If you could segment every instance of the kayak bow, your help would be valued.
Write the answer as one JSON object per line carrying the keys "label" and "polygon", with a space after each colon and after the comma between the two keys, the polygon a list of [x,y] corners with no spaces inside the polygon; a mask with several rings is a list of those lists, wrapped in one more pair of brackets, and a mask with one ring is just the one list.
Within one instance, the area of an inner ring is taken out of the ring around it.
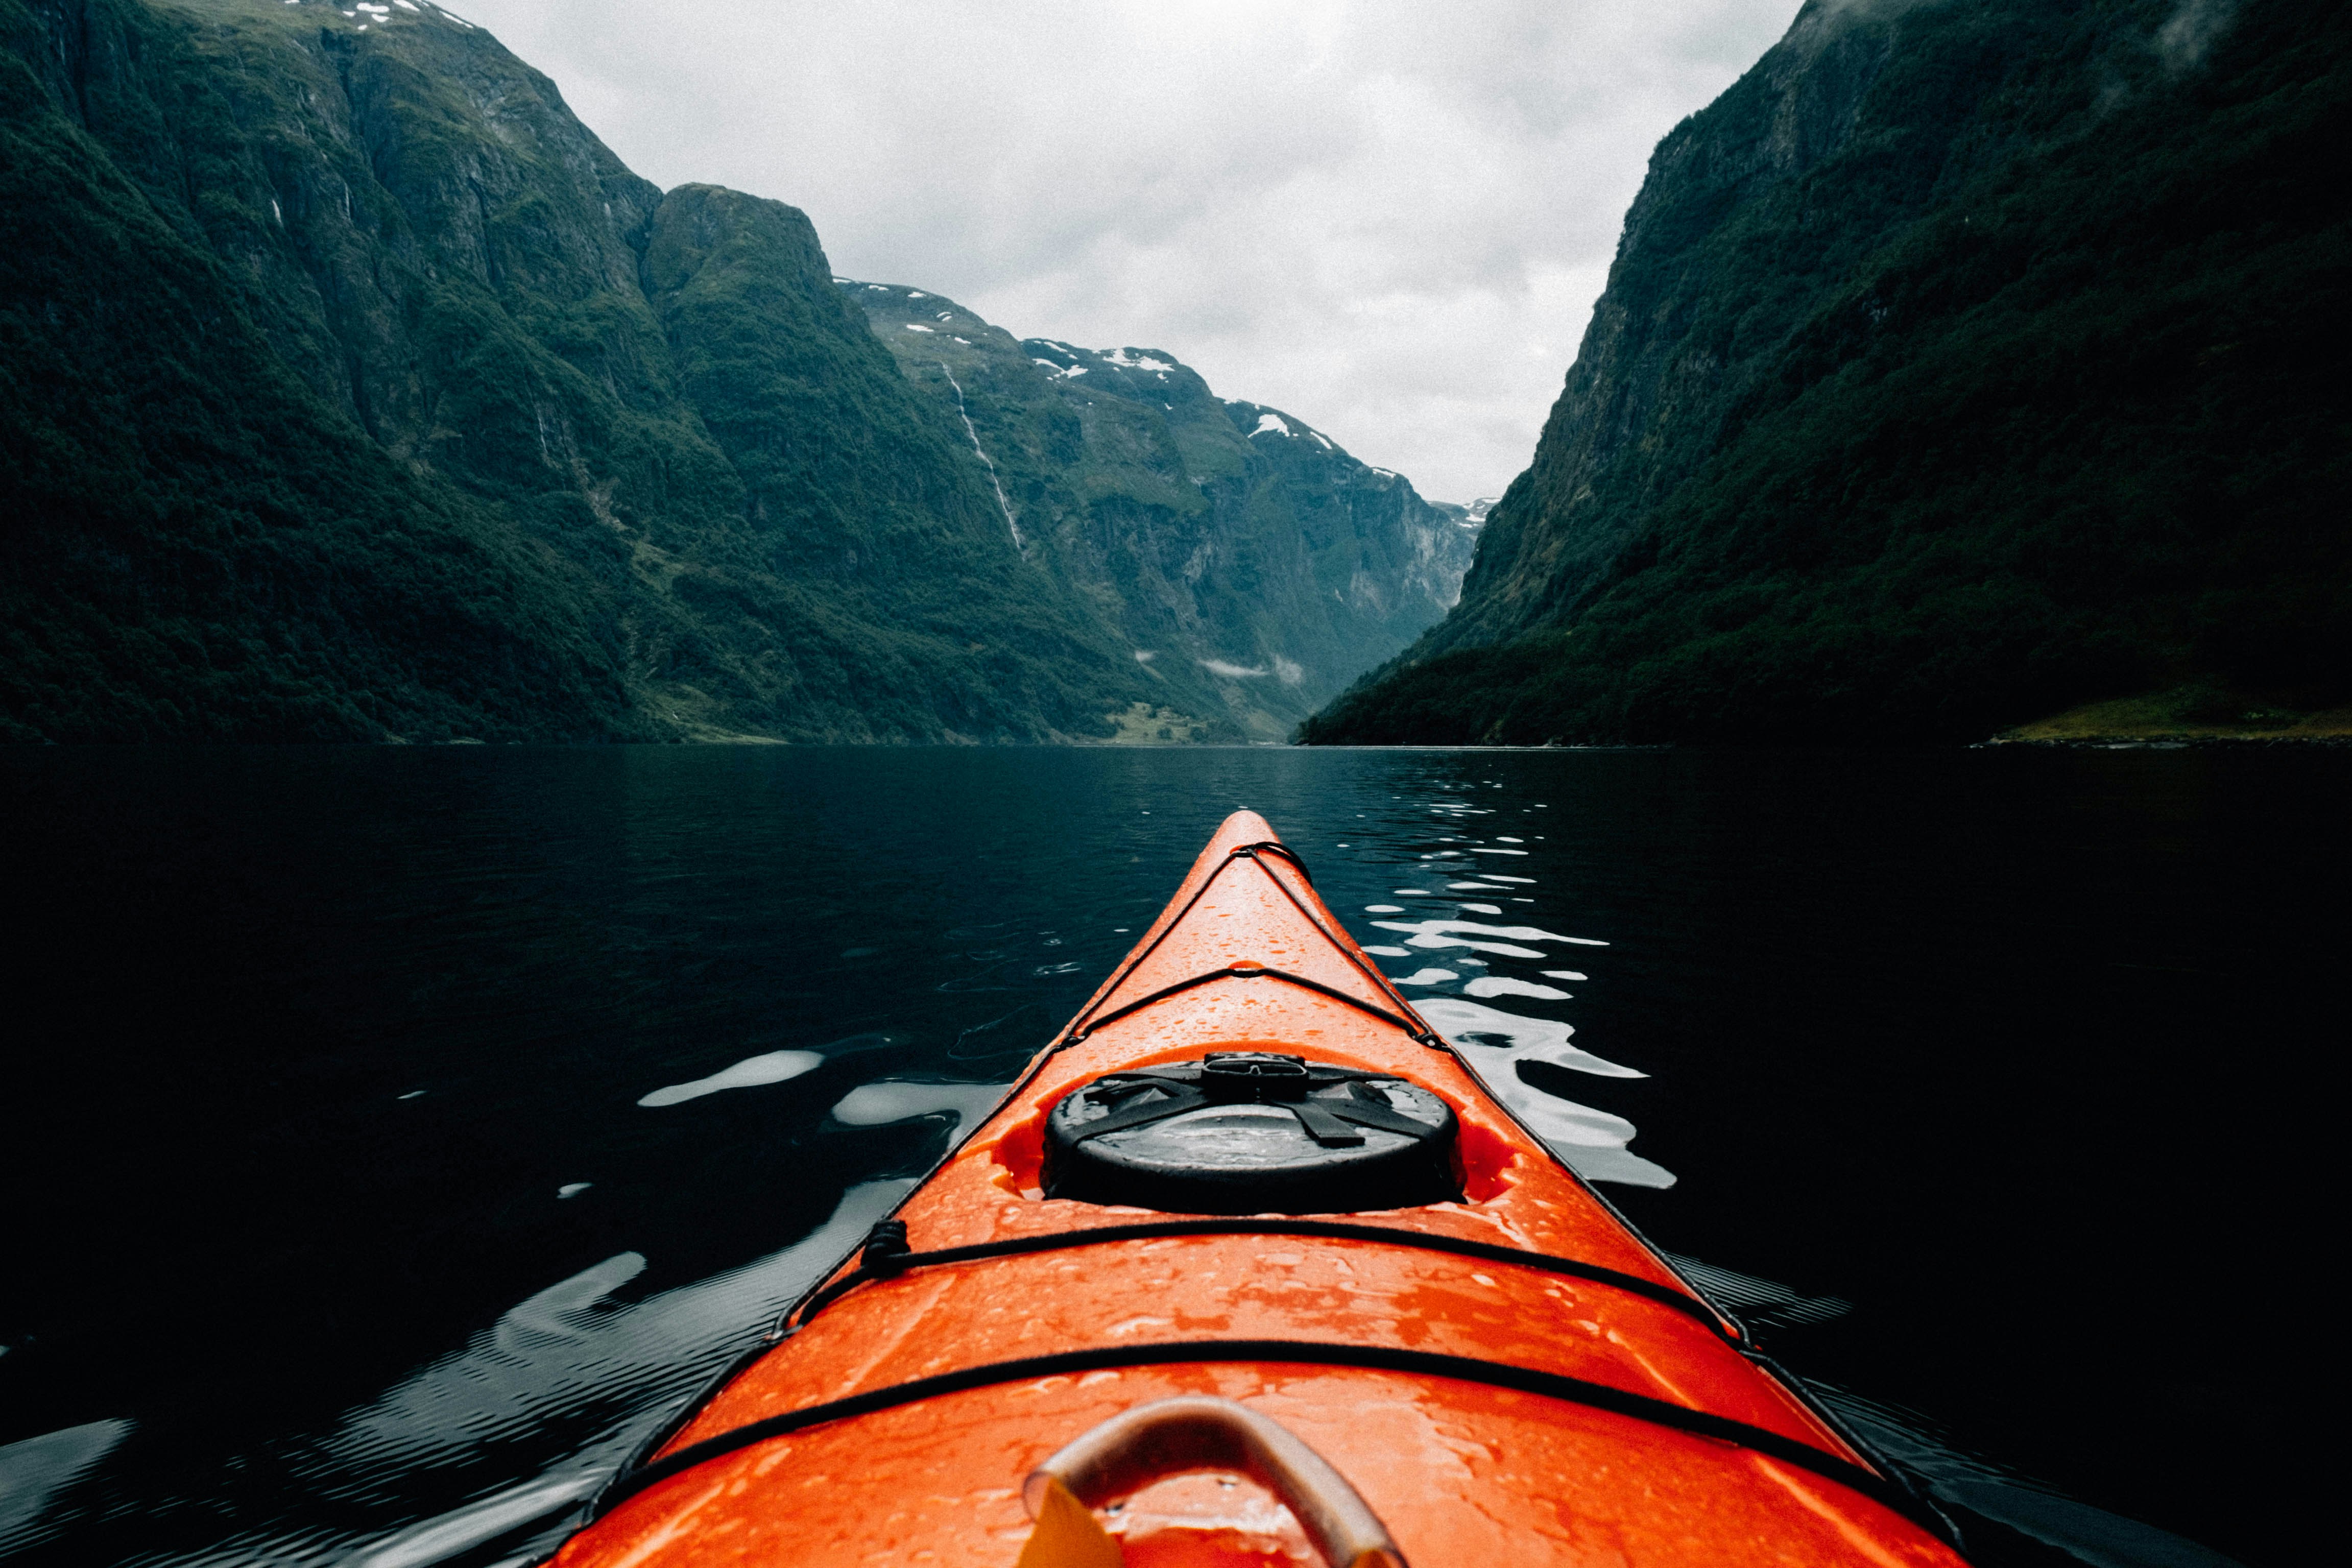
{"label": "kayak bow", "polygon": [[556,1559],[559,1568],[730,1563],[1265,1564],[1641,1563],[1958,1563],[1940,1519],[1842,1432],[1486,1089],[1345,933],[1264,820],[1245,810],[1227,819],[1151,929],[976,1132],[787,1317],[776,1338],[665,1435],[646,1461],[618,1477]]}

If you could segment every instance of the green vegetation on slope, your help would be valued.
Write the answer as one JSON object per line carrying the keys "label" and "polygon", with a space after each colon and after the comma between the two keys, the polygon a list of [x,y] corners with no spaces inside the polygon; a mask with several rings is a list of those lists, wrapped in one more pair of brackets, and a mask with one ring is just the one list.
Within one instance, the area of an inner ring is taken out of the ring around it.
{"label": "green vegetation on slope", "polygon": [[[614,647],[576,612],[570,572],[364,439],[288,368],[257,321],[262,308],[209,246],[195,211],[164,212],[61,107],[30,67],[52,35],[16,0],[0,3],[0,733],[15,738],[315,738],[635,733]],[[108,115],[125,94],[120,80],[91,71],[75,81],[85,114]],[[88,38],[121,63],[134,53],[126,26]],[[231,227],[245,216],[214,202],[203,213]]]}
{"label": "green vegetation on slope", "polygon": [[2012,728],[1991,738],[1999,744],[2105,745],[2157,743],[2320,742],[2336,745],[2352,744],[2352,706],[2316,712],[2304,711],[2203,683],[2140,696],[2091,704]]}
{"label": "green vegetation on slope", "polygon": [[1004,540],[992,496],[835,287],[808,220],[791,207],[697,186],[665,195],[625,169],[572,115],[552,86],[478,29],[433,7],[353,19],[315,0],[0,0],[0,457],[8,497],[0,545],[0,732],[17,739],[769,737],[795,739],[1036,739],[1103,735],[1152,685],[1092,610]]}
{"label": "green vegetation on slope", "polygon": [[2340,370],[2352,237],[2339,165],[2352,137],[2352,19],[2343,8],[2259,0],[2234,10],[2156,0],[1931,2],[1905,7],[1809,7],[1787,38],[1732,90],[1661,144],[1581,354],[1531,468],[1497,506],[1455,615],[1303,729],[1311,741],[1542,741],[1967,737],[2098,698],[2209,680],[2309,709],[2352,692],[2352,539],[2341,507],[2352,431]]}
{"label": "green vegetation on slope", "polygon": [[841,279],[914,387],[927,395],[999,511],[998,529],[1021,532],[1028,555],[1125,640],[1150,685],[1150,704],[1171,706],[1215,737],[1279,739],[1359,673],[1391,656],[1442,616],[1454,601],[1477,532],[1452,510],[1425,503],[1402,476],[1363,465],[1295,415],[1213,395],[1202,377],[1160,350],[1091,350],[1048,340],[1018,340],[951,300],[920,289]]}

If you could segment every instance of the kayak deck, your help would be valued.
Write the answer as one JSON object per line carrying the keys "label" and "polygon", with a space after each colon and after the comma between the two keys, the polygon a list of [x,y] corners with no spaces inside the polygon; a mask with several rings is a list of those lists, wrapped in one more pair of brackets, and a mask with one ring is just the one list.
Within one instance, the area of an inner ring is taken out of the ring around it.
{"label": "kayak deck", "polygon": [[[1717,1314],[1480,1084],[1355,946],[1261,817],[1243,811],[1223,824],[1152,930],[996,1111],[898,1209],[911,1259],[886,1239],[868,1270],[847,1260],[783,1340],[698,1409],[557,1558],[563,1568],[762,1562],[1015,1563],[1034,1529],[1021,1490],[1031,1470],[1078,1435],[1151,1400],[1215,1395],[1281,1424],[1349,1482],[1412,1563],[1729,1563],[1958,1562],[1899,1490],[1745,1349],[1738,1325]],[[1059,1101],[1106,1074],[1198,1059],[1212,1051],[1275,1051],[1407,1081],[1444,1101],[1457,1120],[1459,1199],[1378,1213],[1201,1218],[1045,1197],[1045,1118]],[[1129,1519],[1126,1562],[1307,1562],[1290,1518],[1248,1488],[1195,1480],[1158,1486],[1193,1523],[1154,1536]]]}

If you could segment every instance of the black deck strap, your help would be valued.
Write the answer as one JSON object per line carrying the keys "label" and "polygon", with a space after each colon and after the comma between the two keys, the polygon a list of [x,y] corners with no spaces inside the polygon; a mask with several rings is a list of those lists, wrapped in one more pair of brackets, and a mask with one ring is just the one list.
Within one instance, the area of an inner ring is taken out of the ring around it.
{"label": "black deck strap", "polygon": [[[1583,1261],[1490,1243],[1395,1227],[1319,1220],[1253,1218],[1171,1220],[1065,1230],[951,1248],[892,1255],[887,1273],[1119,1242],[1203,1236],[1286,1236],[1360,1241],[1444,1253],[1588,1281],[1634,1294],[1693,1318],[1722,1341],[1744,1352],[1748,1348],[1744,1337],[1702,1300],[1649,1280]],[[885,1273],[865,1266],[810,1296],[790,1325],[795,1332],[836,1300]]]}
{"label": "black deck strap", "polygon": [[[1324,1105],[1310,1099],[1297,1102],[1276,1102],[1278,1107],[1292,1113],[1310,1139],[1319,1146],[1362,1146],[1366,1141],[1363,1134]],[[1412,1124],[1414,1137],[1426,1136],[1436,1129],[1431,1124]]]}
{"label": "black deck strap", "polygon": [[756,1420],[614,1479],[596,1501],[599,1517],[638,1492],[715,1458],[805,1428],[965,1391],[1086,1372],[1176,1364],[1262,1362],[1347,1367],[1470,1383],[1571,1403],[1749,1449],[1839,1483],[1942,1537],[1950,1527],[1904,1489],[1876,1473],[1804,1442],[1724,1416],[1570,1376],[1479,1359],[1391,1346],[1278,1340],[1211,1340],[1103,1347],[992,1363],[892,1385]]}
{"label": "black deck strap", "polygon": [[[1320,1146],[1358,1146],[1364,1138],[1345,1124],[1381,1130],[1418,1140],[1429,1136],[1437,1125],[1397,1114],[1386,1100],[1366,1087],[1366,1079],[1406,1082],[1394,1074],[1356,1073],[1334,1069],[1326,1071],[1343,1074],[1313,1086],[1328,1087],[1336,1081],[1349,1092],[1341,1100],[1286,1099],[1255,1102],[1291,1110],[1308,1136]],[[1094,1099],[1113,1101],[1105,1115],[1082,1124],[1069,1136],[1076,1143],[1180,1116],[1221,1103],[1200,1088],[1200,1080],[1157,1075],[1147,1068],[1139,1072],[1107,1074],[1081,1092]],[[1142,1095],[1155,1090],[1160,1097],[1148,1100]]]}
{"label": "black deck strap", "polygon": [[1427,1136],[1433,1125],[1398,1113],[1385,1105],[1375,1105],[1352,1097],[1342,1101],[1312,1101],[1307,1102],[1342,1121],[1413,1138]]}

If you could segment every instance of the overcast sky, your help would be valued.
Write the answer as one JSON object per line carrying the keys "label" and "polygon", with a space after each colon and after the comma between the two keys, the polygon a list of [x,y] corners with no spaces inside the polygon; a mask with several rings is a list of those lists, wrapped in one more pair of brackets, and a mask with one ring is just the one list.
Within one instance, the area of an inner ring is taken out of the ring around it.
{"label": "overcast sky", "polygon": [[577,113],[635,171],[664,186],[707,181],[792,203],[810,213],[837,274],[941,292],[1019,335],[1168,350],[1200,371],[1219,394],[1280,406],[1440,500],[1496,494],[1526,464],[1604,280],[1622,215],[1658,138],[1723,89],[1787,28],[1799,0],[460,0],[456,7],[554,78]]}

